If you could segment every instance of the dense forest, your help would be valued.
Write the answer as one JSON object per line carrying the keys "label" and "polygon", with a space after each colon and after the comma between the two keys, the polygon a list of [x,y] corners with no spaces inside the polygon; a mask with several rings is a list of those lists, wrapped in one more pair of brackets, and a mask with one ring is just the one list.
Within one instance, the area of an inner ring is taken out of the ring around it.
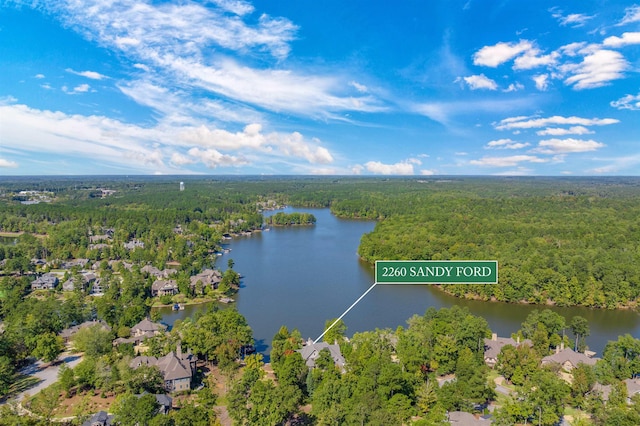
{"label": "dense forest", "polygon": [[[268,224],[314,224],[313,214],[275,214],[266,223],[262,212],[286,205],[329,208],[339,217],[376,219],[376,229],[362,238],[358,254],[369,263],[378,260],[498,260],[500,284],[442,286],[443,290],[461,297],[542,304],[579,305],[602,308],[634,308],[640,294],[640,178],[430,178],[250,177],[242,178],[160,177],[0,178],[0,395],[11,395],[24,377],[18,372],[35,358],[52,363],[69,344],[60,337],[63,330],[86,321],[100,320],[107,326],[78,333],[71,343],[85,358],[73,369],[62,369],[57,385],[26,402],[34,424],[46,424],[59,403],[76,395],[119,395],[112,407],[121,424],[216,424],[212,409],[216,402],[214,385],[199,375],[202,390],[189,392],[182,409],[166,417],[157,416],[155,403],[139,394],[162,390],[162,377],[150,370],[133,370],[127,362],[137,354],[131,344],[113,345],[115,339],[131,339],[131,326],[153,315],[153,304],[208,300],[237,291],[240,279],[231,259],[215,286],[198,277],[215,267],[223,235],[249,233]],[[207,368],[217,368],[226,379],[223,400],[236,424],[245,424],[446,424],[448,412],[486,413],[489,405],[497,407],[493,419],[498,424],[532,423],[554,425],[568,409],[586,415],[595,424],[639,424],[640,403],[625,392],[624,383],[640,373],[640,341],[627,335],[607,344],[601,361],[573,369],[571,381],[563,380],[559,365],[540,368],[541,360],[560,346],[584,350],[589,324],[575,317],[570,324],[552,311],[535,311],[513,337],[530,345],[504,346],[493,370],[485,366],[483,340],[492,336],[485,320],[456,307],[410,318],[406,328],[359,333],[346,340],[344,328],[324,336],[327,343],[338,342],[346,363],[339,367],[325,351],[310,370],[299,353],[305,345],[297,331],[283,328],[274,338],[271,359],[272,377],[266,373],[260,353],[246,357],[239,351],[252,343],[251,330],[235,309],[215,310],[175,325],[170,332],[145,340],[148,356],[163,357],[183,345]],[[49,273],[72,285],[68,291],[59,283],[46,290],[33,284]],[[6,405],[0,415],[9,424],[27,424]],[[496,393],[496,374],[505,379],[510,396]],[[607,403],[593,390],[595,385],[611,388]],[[101,290],[96,294],[97,281],[84,285],[90,274],[99,277]],[[84,406],[74,421],[86,418],[90,408]],[[575,340],[565,336],[564,329],[571,329]]]}

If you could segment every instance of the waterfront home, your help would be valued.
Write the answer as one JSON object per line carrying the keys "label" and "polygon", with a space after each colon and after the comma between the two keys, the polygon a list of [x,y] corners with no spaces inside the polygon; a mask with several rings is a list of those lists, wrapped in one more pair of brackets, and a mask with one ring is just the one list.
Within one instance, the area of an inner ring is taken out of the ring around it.
{"label": "waterfront home", "polygon": [[491,339],[484,338],[484,360],[486,365],[493,368],[497,362],[497,358],[503,347],[507,345],[511,345],[517,347],[521,344],[532,346],[531,340],[525,340],[521,343],[519,339],[515,339],[508,337],[498,337],[496,333],[493,333]]}
{"label": "waterfront home", "polygon": [[219,270],[209,269],[204,269],[203,271],[196,275],[190,277],[190,287],[195,290],[197,286],[198,281],[200,281],[202,285],[202,290],[207,287],[211,287],[216,290],[222,279],[222,275]]}
{"label": "waterfront home", "polygon": [[562,344],[558,347],[556,347],[556,353],[542,358],[541,364],[545,365],[557,363],[565,370],[569,372],[580,364],[582,363],[591,366],[595,365],[599,358],[592,358],[582,353],[576,352],[569,348],[563,348]]}
{"label": "waterfront home", "polygon": [[345,360],[341,353],[340,348],[338,344],[330,344],[323,342],[313,343],[310,338],[305,345],[296,352],[300,352],[308,368],[314,368],[317,359],[323,349],[328,349],[335,364],[342,372],[344,370]]}
{"label": "waterfront home", "polygon": [[131,335],[134,337],[152,337],[164,333],[167,327],[163,324],[151,322],[147,317],[137,324],[131,328]]}
{"label": "waterfront home", "polygon": [[156,280],[152,285],[151,289],[151,293],[152,297],[169,295],[171,296],[177,294],[179,290],[176,280]]}

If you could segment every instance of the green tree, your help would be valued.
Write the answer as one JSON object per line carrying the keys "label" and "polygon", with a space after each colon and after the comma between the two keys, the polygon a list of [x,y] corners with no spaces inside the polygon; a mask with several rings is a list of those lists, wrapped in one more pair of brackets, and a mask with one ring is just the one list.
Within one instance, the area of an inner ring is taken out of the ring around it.
{"label": "green tree", "polygon": [[588,321],[586,318],[579,316],[574,316],[571,321],[570,328],[575,337],[574,351],[579,351],[579,341],[580,339],[584,340],[590,333]]}
{"label": "green tree", "polygon": [[[323,337],[324,341],[330,344],[339,343],[343,341],[347,330],[347,325],[341,320],[334,319],[326,320],[324,329],[326,332]],[[331,326],[335,321],[335,325]],[[328,331],[326,330],[331,327]]]}
{"label": "green tree", "polygon": [[144,426],[149,425],[150,421],[156,414],[158,410],[158,404],[154,395],[150,394],[139,395],[125,394],[117,397],[111,409],[114,415],[114,421],[124,426]]}
{"label": "green tree", "polygon": [[85,356],[95,358],[110,353],[112,349],[112,336],[111,332],[102,327],[99,323],[88,327],[81,328],[72,338],[74,349],[80,352],[84,352]]}
{"label": "green tree", "polygon": [[54,361],[64,349],[64,342],[61,337],[51,332],[47,332],[37,336],[36,345],[32,353],[33,356],[46,362]]}

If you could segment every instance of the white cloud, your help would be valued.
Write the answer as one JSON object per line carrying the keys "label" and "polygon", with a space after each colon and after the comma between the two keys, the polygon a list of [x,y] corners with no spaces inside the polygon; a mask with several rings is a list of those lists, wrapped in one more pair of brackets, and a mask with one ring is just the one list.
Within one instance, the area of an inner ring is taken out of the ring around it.
{"label": "white cloud", "polygon": [[1,158],[0,159],[0,168],[17,168],[18,166],[18,164],[16,162]]}
{"label": "white cloud", "polygon": [[497,90],[498,86],[495,81],[492,80],[483,74],[478,75],[474,75],[467,77],[462,78],[467,84],[471,90],[485,89],[492,90]]}
{"label": "white cloud", "polygon": [[536,156],[526,155],[514,155],[516,156],[498,157],[484,157],[478,160],[471,160],[469,164],[476,165],[486,167],[513,167],[525,162],[532,163],[544,163],[549,161]]}
{"label": "white cloud", "polygon": [[603,41],[603,45],[609,47],[617,48],[618,47],[622,47],[627,45],[631,45],[640,44],[640,32],[626,32],[622,34],[622,37],[612,36],[608,37]]}
{"label": "white cloud", "polygon": [[637,95],[633,95],[629,94],[617,100],[610,103],[611,106],[618,109],[640,110],[640,93]]}
{"label": "white cloud", "polygon": [[619,120],[610,118],[606,118],[602,119],[598,118],[591,118],[591,119],[572,116],[571,117],[555,116],[544,118],[534,118],[523,116],[519,116],[501,120],[499,123],[494,123],[494,127],[498,130],[527,129],[545,127],[552,125],[569,125],[596,126],[609,125],[619,123]]}
{"label": "white cloud", "polygon": [[542,130],[536,132],[537,135],[544,136],[560,136],[574,134],[582,135],[583,134],[590,134],[595,133],[584,126],[573,126],[569,128],[549,128]]}
{"label": "white cloud", "polygon": [[634,6],[627,7],[625,10],[625,15],[621,21],[618,25],[625,25],[630,23],[639,22],[640,22],[640,5],[632,5]]}
{"label": "white cloud", "polygon": [[[101,116],[68,115],[63,113],[33,109],[26,106],[0,103],[0,126],[3,130],[3,138],[22,151],[82,157],[98,161],[104,165],[113,165],[133,167],[137,170],[175,172],[174,168],[193,163],[196,159],[211,167],[230,165],[234,166],[267,161],[280,161],[291,165],[300,160],[313,164],[327,164],[335,161],[331,152],[316,139],[306,140],[300,132],[284,133],[275,132],[263,133],[261,125],[256,123],[245,126],[241,131],[231,132],[204,125],[196,126],[183,123],[161,122],[155,126],[145,127],[129,124]],[[151,165],[155,166],[153,170],[147,168]]]}
{"label": "white cloud", "polygon": [[64,71],[66,71],[73,74],[85,77],[90,79],[97,80],[101,80],[107,78],[106,76],[94,71],[81,71],[81,72],[73,70],[73,69],[68,68]]}
{"label": "white cloud", "polygon": [[73,94],[85,93],[89,91],[91,87],[87,84],[81,84],[71,89],[69,89],[66,85],[62,87],[62,91],[68,94],[75,95]]}
{"label": "white cloud", "polygon": [[37,79],[44,79],[45,77],[45,75],[40,73],[41,74],[36,74],[34,77]]}
{"label": "white cloud", "polygon": [[561,26],[569,26],[573,28],[576,28],[584,26],[586,22],[594,18],[594,16],[576,13],[564,15],[562,11],[556,8],[552,8],[552,16],[558,20]]}
{"label": "white cloud", "polygon": [[223,154],[215,149],[211,149],[201,150],[197,148],[191,148],[188,152],[188,154],[205,164],[208,168],[227,167],[231,166],[236,167],[250,164],[245,158],[241,157]]}
{"label": "white cloud", "polygon": [[436,172],[435,170],[423,169],[421,171],[420,169],[420,174],[424,176],[430,176],[436,174]]}
{"label": "white cloud", "polygon": [[594,151],[605,146],[604,144],[591,140],[584,140],[570,138],[566,139],[553,139],[543,140],[539,142],[538,147],[531,151],[533,152],[545,154],[558,154],[573,153]]}
{"label": "white cloud", "polygon": [[524,87],[522,84],[518,83],[511,83],[507,88],[502,91],[505,92],[512,92],[524,89]]}
{"label": "white cloud", "polygon": [[369,161],[364,165],[367,171],[377,174],[388,175],[414,175],[414,163],[410,160],[406,160],[393,164],[385,164],[381,162],[375,161]]}
{"label": "white cloud", "polygon": [[520,149],[526,147],[530,145],[529,143],[523,143],[514,141],[510,139],[498,139],[500,140],[489,141],[485,147],[485,149]]}
{"label": "white cloud", "polygon": [[208,1],[217,5],[221,8],[227,11],[234,13],[238,15],[243,15],[251,13],[254,11],[254,7],[250,3],[240,0],[208,0]]}
{"label": "white cloud", "polygon": [[546,91],[548,87],[549,83],[548,78],[549,80],[549,75],[547,74],[542,74],[532,77],[532,78],[535,83],[537,89],[542,91]]}
{"label": "white cloud", "polygon": [[513,69],[516,70],[527,70],[544,66],[552,66],[556,64],[560,55],[557,51],[547,55],[540,55],[540,50],[536,48],[531,48],[515,59]]}
{"label": "white cloud", "polygon": [[365,85],[355,82],[356,81],[351,81],[349,84],[357,90],[358,92],[363,93],[367,93],[368,91],[367,85],[366,87]]}
{"label": "white cloud", "polygon": [[485,46],[475,53],[473,58],[475,65],[481,65],[491,67],[496,67],[510,60],[524,52],[533,48],[532,42],[526,40],[522,40],[517,43],[509,43],[501,42],[491,46]]}
{"label": "white cloud", "polygon": [[560,71],[571,76],[564,80],[566,85],[573,85],[576,90],[595,88],[603,86],[614,80],[623,78],[625,70],[629,69],[629,65],[623,56],[618,52],[610,50],[598,50],[584,57],[581,63],[577,64],[566,64],[559,67]]}

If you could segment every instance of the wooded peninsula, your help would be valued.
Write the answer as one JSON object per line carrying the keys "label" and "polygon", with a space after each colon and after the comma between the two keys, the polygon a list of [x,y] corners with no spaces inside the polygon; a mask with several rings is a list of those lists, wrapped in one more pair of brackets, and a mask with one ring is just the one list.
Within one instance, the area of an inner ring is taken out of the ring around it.
{"label": "wooded peninsula", "polygon": [[[274,338],[269,372],[265,368],[261,354],[251,354],[252,330],[237,310],[212,308],[165,331],[152,306],[217,301],[239,292],[240,276],[230,258],[224,273],[215,266],[225,237],[262,230],[266,226],[314,224],[314,215],[276,213],[266,220],[262,213],[284,205],[306,208],[328,208],[338,217],[377,220],[374,231],[363,236],[357,253],[370,264],[378,260],[498,260],[498,285],[441,285],[442,290],[459,297],[519,303],[635,310],[640,294],[640,178],[395,177],[90,177],[1,177],[0,186],[0,395],[14,396],[29,384],[21,369],[36,359],[52,364],[65,350],[83,354],[76,367],[61,366],[57,382],[21,404],[30,416],[7,404],[0,409],[0,418],[8,424],[49,424],[64,400],[74,398],[77,411],[67,423],[82,425],[98,409],[93,396],[114,399],[108,410],[118,424],[180,425],[219,424],[212,407],[224,404],[235,424],[447,424],[457,412],[478,417],[498,402],[493,418],[494,424],[536,423],[554,425],[569,411],[586,424],[639,424],[640,405],[629,389],[640,370],[640,340],[624,335],[609,343],[600,361],[583,354],[589,329],[585,319],[577,316],[570,322],[543,307],[530,315],[516,334],[503,338],[493,336],[485,320],[456,307],[412,317],[405,328],[357,333],[348,340],[342,323],[325,335],[324,347],[305,343],[297,331],[282,328]],[[166,391],[180,402],[169,415],[159,414],[167,399],[152,397]],[[213,371],[225,378],[222,400],[218,400]],[[572,347],[576,350],[566,361],[549,358]],[[176,364],[189,374],[176,377]],[[576,340],[564,334],[569,327]]]}

